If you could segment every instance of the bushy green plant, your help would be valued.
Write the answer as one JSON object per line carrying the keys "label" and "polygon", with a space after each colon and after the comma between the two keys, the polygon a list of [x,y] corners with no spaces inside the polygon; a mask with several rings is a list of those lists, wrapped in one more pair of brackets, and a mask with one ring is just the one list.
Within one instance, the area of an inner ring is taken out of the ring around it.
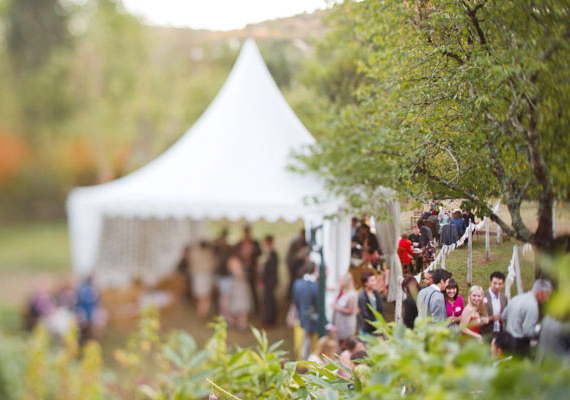
{"label": "bushy green plant", "polygon": [[252,327],[252,331],[258,343],[256,349],[238,349],[230,351],[227,342],[227,325],[224,319],[220,317],[212,324],[215,333],[203,349],[199,349],[192,337],[183,332],[174,332],[163,342],[159,336],[159,324],[157,310],[152,308],[144,311],[141,321],[141,329],[128,342],[126,348],[115,352],[115,357],[128,371],[128,381],[122,394],[131,398],[136,397],[150,398],[155,400],[170,399],[200,399],[207,395],[213,388],[212,382],[220,388],[241,398],[262,398],[282,400],[292,398],[297,385],[294,380],[295,376],[295,363],[285,363],[285,352],[279,350],[280,342],[270,345],[266,333]]}
{"label": "bushy green plant", "polygon": [[167,369],[166,361],[162,355],[163,345],[159,336],[160,328],[160,322],[158,309],[154,307],[147,307],[143,312],[139,321],[138,331],[129,338],[124,348],[118,349],[114,352],[114,358],[120,367],[121,373],[121,385],[117,387],[118,395],[122,397],[134,398],[138,398],[142,397],[141,390],[151,396],[158,395],[150,389],[157,386],[157,376],[162,371]]}
{"label": "bushy green plant", "polygon": [[55,397],[59,400],[91,399],[94,400],[103,399],[105,392],[101,380],[101,375],[102,361],[100,345],[94,341],[89,341],[82,350],[79,347],[78,329],[70,329],[63,339],[62,344],[56,352],[48,365],[49,370],[56,375],[49,378],[55,382],[54,387]]}
{"label": "bushy green plant", "polygon": [[252,328],[252,332],[257,341],[257,347],[253,349],[238,349],[229,359],[227,365],[215,376],[217,384],[232,393],[238,395],[242,398],[262,398],[279,400],[292,398],[296,385],[294,380],[295,374],[295,363],[291,362],[287,363],[284,357],[286,352],[279,350],[282,341],[270,345],[265,332]]}
{"label": "bushy green plant", "polygon": [[23,380],[25,364],[22,355],[25,351],[26,347],[26,342],[21,338],[0,334],[0,399],[11,400],[21,399],[23,395]]}
{"label": "bushy green plant", "polygon": [[562,393],[570,393],[570,360],[547,360],[542,363],[513,359],[494,366],[489,346],[472,341],[462,343],[463,338],[443,324],[432,325],[429,320],[419,321],[413,332],[400,324],[386,323],[377,315],[378,321],[374,323],[382,334],[380,338],[367,338],[368,354],[362,365],[357,366],[348,380],[339,379],[333,371],[341,366],[333,362],[326,367],[308,363],[312,372],[302,376],[306,392],[311,398],[320,399],[340,398],[345,399],[395,399],[399,398],[444,399],[469,398],[514,399],[524,398],[559,399]]}

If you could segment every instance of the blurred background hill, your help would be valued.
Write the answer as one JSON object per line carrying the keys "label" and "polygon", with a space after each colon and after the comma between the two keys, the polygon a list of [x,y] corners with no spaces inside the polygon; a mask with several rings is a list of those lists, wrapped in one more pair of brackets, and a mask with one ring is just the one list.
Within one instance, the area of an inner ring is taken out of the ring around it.
{"label": "blurred background hill", "polygon": [[317,43],[325,36],[324,11],[249,25],[240,30],[222,32],[151,26],[145,25],[124,10],[120,2],[108,0],[61,1],[52,0],[0,0],[0,222],[60,219],[65,216],[64,203],[68,192],[74,186],[95,184],[115,179],[147,163],[165,150],[186,132],[211,102],[229,73],[244,39],[254,37],[274,78],[294,110],[309,130],[318,135],[320,127],[317,116],[325,101],[311,85],[311,65],[315,66]]}

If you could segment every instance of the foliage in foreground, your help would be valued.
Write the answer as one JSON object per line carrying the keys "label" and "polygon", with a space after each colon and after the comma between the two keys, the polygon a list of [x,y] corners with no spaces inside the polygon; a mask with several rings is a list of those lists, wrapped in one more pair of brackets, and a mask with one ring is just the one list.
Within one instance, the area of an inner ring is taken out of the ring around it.
{"label": "foliage in foreground", "polygon": [[[122,376],[120,384],[111,385],[102,381],[99,350],[94,347],[87,348],[81,361],[75,360],[73,346],[68,345],[55,353],[48,350],[46,333],[40,330],[35,333],[26,349],[26,367],[14,353],[7,357],[3,347],[0,367],[0,393],[7,399],[77,399],[125,398],[134,399],[203,399],[213,388],[208,379],[235,397],[247,399],[331,399],[420,398],[435,399],[468,397],[483,398],[529,398],[556,399],[570,390],[570,367],[567,360],[548,360],[539,365],[530,361],[509,360],[495,367],[488,347],[472,342],[462,345],[456,334],[445,327],[421,322],[414,332],[394,323],[378,323],[385,339],[370,338],[368,357],[356,367],[350,379],[338,378],[335,372],[341,366],[333,360],[327,368],[308,362],[301,364],[310,370],[304,374],[296,373],[297,362],[285,362],[279,343],[269,346],[265,333],[252,329],[258,343],[257,348],[229,351],[226,342],[226,325],[222,319],[215,323],[215,334],[203,349],[198,348],[192,338],[183,332],[173,333],[164,341],[159,340],[155,329],[143,330],[132,338],[126,348],[116,353]],[[156,315],[147,314],[141,324],[158,327]],[[219,399],[233,398],[214,388]],[[15,369],[9,368],[13,363],[21,365]]]}
{"label": "foliage in foreground", "polygon": [[[327,367],[307,362],[286,362],[285,352],[279,350],[280,342],[270,345],[265,333],[252,328],[257,344],[256,348],[232,349],[227,344],[227,326],[223,319],[215,320],[213,337],[201,349],[190,335],[177,331],[161,339],[158,311],[148,308],[141,319],[139,331],[133,335],[125,347],[115,352],[115,358],[119,365],[115,372],[117,377],[114,383],[104,378],[99,345],[91,343],[84,347],[81,357],[73,331],[54,350],[45,331],[40,328],[27,340],[0,337],[0,396],[4,399],[156,399],[204,399],[213,388],[219,398],[268,399],[387,399],[406,398],[415,399],[496,398],[517,399],[521,398],[558,399],[570,392],[570,360],[567,355],[562,359],[546,359],[540,363],[515,359],[502,362],[496,368],[488,345],[481,345],[473,341],[463,343],[459,334],[443,325],[433,325],[426,321],[418,321],[414,332],[398,324],[381,321],[375,324],[384,338],[368,337],[368,355],[346,379],[337,377],[336,369],[344,368],[333,359]],[[569,321],[570,298],[565,291],[554,292],[548,312],[560,320]],[[570,275],[570,257],[566,256],[550,272],[562,284]],[[308,372],[301,374],[298,367],[308,368]]]}

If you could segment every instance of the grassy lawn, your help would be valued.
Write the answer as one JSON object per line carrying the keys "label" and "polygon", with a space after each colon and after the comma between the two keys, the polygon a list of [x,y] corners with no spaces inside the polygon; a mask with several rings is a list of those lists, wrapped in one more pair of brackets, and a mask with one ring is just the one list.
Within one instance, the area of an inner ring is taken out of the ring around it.
{"label": "grassy lawn", "polygon": [[[507,275],[507,271],[513,252],[513,246],[519,242],[503,238],[502,244],[496,245],[496,237],[491,237],[490,257],[489,261],[485,260],[485,246],[484,235],[480,235],[480,239],[474,238],[473,243],[472,281],[473,285],[480,285],[486,290],[489,284],[489,277],[492,272],[496,271],[500,271]],[[453,278],[457,281],[460,288],[460,294],[467,294],[469,287],[467,284],[467,264],[468,250],[466,245],[464,248],[458,249],[446,257],[446,269],[453,273]],[[534,281],[534,252],[529,252],[527,255],[519,257],[523,279],[523,287],[525,291],[530,289]],[[515,283],[510,291],[513,296],[517,294]]]}
{"label": "grassy lawn", "polygon": [[69,243],[66,221],[53,222],[0,225],[0,310],[5,310],[1,319],[6,320],[5,316],[20,309],[29,295],[31,289],[38,276],[49,276],[56,285],[64,279],[68,279],[71,274]]}
{"label": "grassy lawn", "polygon": [[69,243],[66,221],[7,225],[0,226],[0,272],[58,272],[71,270]]}

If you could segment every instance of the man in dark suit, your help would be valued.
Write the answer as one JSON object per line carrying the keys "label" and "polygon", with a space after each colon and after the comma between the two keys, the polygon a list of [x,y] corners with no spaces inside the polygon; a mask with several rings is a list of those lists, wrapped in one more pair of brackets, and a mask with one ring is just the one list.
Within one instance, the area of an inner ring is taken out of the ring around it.
{"label": "man in dark suit", "polygon": [[501,322],[501,314],[508,304],[508,299],[503,293],[505,281],[505,275],[499,271],[495,271],[490,276],[490,286],[488,290],[484,292],[484,299],[483,299],[489,318],[489,323],[480,328],[480,333],[489,343],[503,328]]}
{"label": "man in dark suit", "polygon": [[286,256],[286,261],[289,273],[289,285],[287,294],[287,298],[291,299],[292,287],[294,282],[298,277],[299,270],[305,265],[305,258],[309,251],[308,244],[306,243],[305,230],[301,228],[299,235],[292,240]]}
{"label": "man in dark suit", "polygon": [[246,225],[243,230],[243,239],[236,246],[238,254],[247,270],[248,280],[249,282],[256,315],[259,315],[259,305],[257,289],[257,272],[258,258],[261,253],[261,250],[258,242],[252,238],[250,226]]}
{"label": "man in dark suit", "polygon": [[365,272],[361,277],[361,281],[363,285],[363,289],[358,299],[358,303],[360,311],[360,329],[363,333],[373,335],[376,329],[368,321],[375,321],[376,319],[374,313],[370,310],[369,305],[378,312],[385,318],[384,310],[380,294],[376,289],[377,283],[376,275],[371,272]]}
{"label": "man in dark suit", "polygon": [[278,256],[274,248],[274,241],[273,236],[267,235],[264,240],[264,242],[266,249],[266,258],[263,266],[264,306],[263,323],[265,328],[268,328],[274,325],[276,318],[277,308],[275,296],[275,292],[278,282]]}

